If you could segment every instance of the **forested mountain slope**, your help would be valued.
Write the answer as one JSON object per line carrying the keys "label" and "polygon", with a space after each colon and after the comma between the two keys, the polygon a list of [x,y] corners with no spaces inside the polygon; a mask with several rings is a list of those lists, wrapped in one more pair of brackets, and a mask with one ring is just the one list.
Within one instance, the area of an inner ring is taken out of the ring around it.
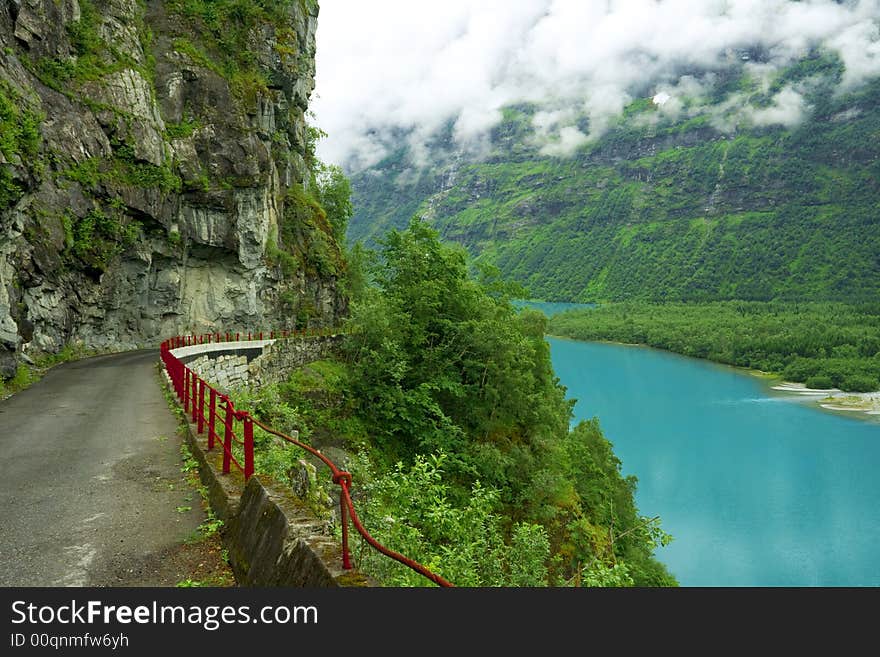
{"label": "forested mountain slope", "polygon": [[[506,107],[503,121],[493,129],[488,150],[481,158],[455,150],[451,129],[426,145],[431,164],[418,168],[408,147],[403,145],[377,165],[353,176],[355,213],[349,233],[350,240],[379,238],[389,227],[403,225],[414,212],[428,218],[444,237],[464,244],[479,260],[497,265],[505,275],[525,284],[532,296],[552,300],[766,300],[775,298],[855,301],[877,299],[880,288],[880,79],[840,92],[845,67],[834,55],[816,51],[796,64],[761,79],[755,66],[732,66],[711,75],[712,88],[701,87],[701,95],[675,97],[679,112],[663,111],[667,98],[648,88],[599,139],[583,145],[570,155],[558,155],[537,137],[535,118],[542,109],[530,104]],[[796,121],[783,114],[802,114]]]}

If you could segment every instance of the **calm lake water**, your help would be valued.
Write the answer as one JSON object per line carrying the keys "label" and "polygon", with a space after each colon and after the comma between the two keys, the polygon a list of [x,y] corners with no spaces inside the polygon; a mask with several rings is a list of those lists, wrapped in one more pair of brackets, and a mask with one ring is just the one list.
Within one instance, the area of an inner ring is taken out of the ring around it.
{"label": "calm lake water", "polygon": [[637,504],[643,516],[661,515],[663,528],[676,539],[656,554],[684,586],[880,586],[880,423],[834,415],[811,406],[802,398],[775,394],[759,379],[730,368],[645,348],[550,339],[551,353],[557,375],[576,401],[576,420],[597,416],[623,465],[623,473],[638,476]]}

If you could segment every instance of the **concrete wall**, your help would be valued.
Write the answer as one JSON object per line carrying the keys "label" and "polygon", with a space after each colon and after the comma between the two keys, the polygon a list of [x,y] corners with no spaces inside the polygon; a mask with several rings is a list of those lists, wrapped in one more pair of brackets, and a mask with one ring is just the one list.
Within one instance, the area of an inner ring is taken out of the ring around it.
{"label": "concrete wall", "polygon": [[258,386],[268,385],[286,380],[294,370],[312,362],[331,356],[341,343],[342,335],[314,337],[303,339],[290,339],[278,340],[264,347],[262,355],[252,360],[248,366],[250,384]]}
{"label": "concrete wall", "polygon": [[[292,371],[309,363],[330,356],[341,340],[341,335],[318,337],[294,338],[264,341],[260,343],[224,343],[183,348],[174,351],[192,370],[223,393],[228,393],[243,386],[264,386],[286,380]],[[242,344],[253,345],[243,349]],[[200,352],[201,347],[211,347]],[[182,349],[188,350],[183,355]]]}
{"label": "concrete wall", "polygon": [[250,377],[248,367],[248,358],[244,355],[227,354],[214,357],[208,354],[197,358],[186,364],[199,376],[222,392],[227,393],[250,384]]}

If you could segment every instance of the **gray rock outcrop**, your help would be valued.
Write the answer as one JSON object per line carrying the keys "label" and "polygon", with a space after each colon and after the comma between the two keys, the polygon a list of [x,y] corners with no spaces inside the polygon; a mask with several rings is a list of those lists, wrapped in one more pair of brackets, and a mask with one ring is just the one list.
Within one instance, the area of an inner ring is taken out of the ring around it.
{"label": "gray rock outcrop", "polygon": [[[280,3],[270,19],[229,21],[228,34],[167,0],[15,0],[0,6],[0,374],[10,376],[22,354],[53,353],[69,343],[112,349],[156,344],[161,338],[179,333],[331,325],[346,308],[336,285],[345,263],[325,219],[294,207],[310,184],[311,142],[305,114],[313,87],[317,5],[313,2]],[[235,38],[248,46],[232,53],[226,40]]]}

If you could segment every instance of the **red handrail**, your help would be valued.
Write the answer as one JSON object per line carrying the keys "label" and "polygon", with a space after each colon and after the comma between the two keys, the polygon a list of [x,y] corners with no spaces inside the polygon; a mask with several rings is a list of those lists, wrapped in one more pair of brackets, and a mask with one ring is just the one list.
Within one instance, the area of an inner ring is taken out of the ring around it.
{"label": "red handrail", "polygon": [[[246,481],[254,474],[254,448],[253,429],[254,423],[265,431],[303,449],[318,458],[330,469],[333,482],[340,486],[340,520],[342,531],[342,556],[344,569],[352,569],[348,541],[348,516],[365,541],[382,554],[407,566],[440,586],[449,587],[455,586],[416,561],[384,546],[371,536],[359,519],[350,494],[352,475],[340,469],[320,451],[272,428],[243,411],[236,410],[230,397],[220,392],[185,365],[170,351],[179,347],[216,342],[231,342],[231,333],[222,334],[216,333],[169,338],[160,345],[160,356],[176,393],[183,405],[184,414],[189,413],[199,435],[205,431],[205,393],[207,389],[209,399],[207,421],[208,451],[212,450],[219,440],[223,449],[223,474],[230,474],[232,464],[242,473]],[[335,334],[334,329],[312,329],[296,331],[271,332],[270,336],[299,337],[320,337]],[[215,431],[218,400],[225,405],[224,432],[222,439]],[[244,466],[239,462],[233,453],[232,442],[243,446]],[[236,438],[233,425],[236,419],[243,423],[243,440]],[[248,332],[248,339],[262,339],[263,333]],[[240,333],[235,333],[235,341],[239,341]]]}

